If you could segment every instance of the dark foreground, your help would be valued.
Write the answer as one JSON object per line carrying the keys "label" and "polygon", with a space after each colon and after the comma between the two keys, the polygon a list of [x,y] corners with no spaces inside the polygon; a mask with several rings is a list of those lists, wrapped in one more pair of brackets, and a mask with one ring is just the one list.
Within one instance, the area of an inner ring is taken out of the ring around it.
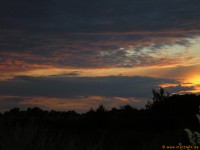
{"label": "dark foreground", "polygon": [[109,111],[105,110],[103,106],[99,106],[98,110],[91,110],[84,114],[78,114],[73,111],[64,112],[48,111],[44,111],[38,108],[30,108],[25,111],[22,111],[16,108],[2,114],[0,114],[0,149],[3,150],[160,150],[163,145],[178,145],[181,141],[182,145],[190,144],[184,129],[187,128],[198,131],[199,127],[198,121],[195,114],[198,114],[200,103],[200,96],[192,95],[174,95],[156,101],[156,102],[148,106],[148,109],[140,110],[135,109],[129,106],[124,106],[119,109],[114,108]]}

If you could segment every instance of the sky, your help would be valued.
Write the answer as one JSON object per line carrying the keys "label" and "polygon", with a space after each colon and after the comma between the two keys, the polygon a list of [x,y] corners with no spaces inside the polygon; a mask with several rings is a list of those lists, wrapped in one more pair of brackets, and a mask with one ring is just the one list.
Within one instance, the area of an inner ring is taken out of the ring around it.
{"label": "sky", "polygon": [[108,109],[115,107],[119,107],[128,104],[136,108],[140,108],[144,107],[148,100],[152,100],[152,89],[157,89],[162,86],[171,94],[176,93],[180,94],[191,93],[200,94],[200,0],[94,0],[13,0],[1,0],[0,4],[0,110],[2,112],[17,107],[24,109],[28,107],[38,107],[49,110],[75,110],[79,112],[85,112],[91,108],[95,108],[102,104]]}

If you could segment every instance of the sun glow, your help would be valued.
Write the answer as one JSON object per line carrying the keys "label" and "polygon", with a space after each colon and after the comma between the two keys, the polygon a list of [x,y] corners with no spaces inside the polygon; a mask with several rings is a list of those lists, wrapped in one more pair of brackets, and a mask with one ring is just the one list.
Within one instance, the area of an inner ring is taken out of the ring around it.
{"label": "sun glow", "polygon": [[188,82],[188,86],[194,86],[195,88],[194,89],[189,91],[189,92],[196,93],[200,93],[200,75],[194,75],[190,77],[189,78],[187,81]]}
{"label": "sun glow", "polygon": [[200,84],[200,75],[195,75],[197,76],[193,76],[189,79],[189,83],[190,82],[193,84]]}

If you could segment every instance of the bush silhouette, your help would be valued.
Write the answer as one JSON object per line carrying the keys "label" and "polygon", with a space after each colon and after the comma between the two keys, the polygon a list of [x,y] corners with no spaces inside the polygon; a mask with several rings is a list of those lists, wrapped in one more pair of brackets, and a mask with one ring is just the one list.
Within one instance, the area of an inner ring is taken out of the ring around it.
{"label": "bush silhouette", "polygon": [[[188,138],[189,140],[192,145],[200,145],[200,132],[198,131],[193,131],[189,129],[185,129],[186,134],[187,132]],[[196,116],[198,120],[198,121],[200,125],[200,106],[199,108],[199,112]]]}

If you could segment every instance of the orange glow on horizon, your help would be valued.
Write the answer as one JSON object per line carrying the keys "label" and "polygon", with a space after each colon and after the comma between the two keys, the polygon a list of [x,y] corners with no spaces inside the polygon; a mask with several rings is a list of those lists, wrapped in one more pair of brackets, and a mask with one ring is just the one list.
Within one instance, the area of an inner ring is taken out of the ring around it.
{"label": "orange glow on horizon", "polygon": [[194,84],[200,84],[200,75],[196,75],[190,78],[192,79],[189,79],[189,83],[190,82]]}
{"label": "orange glow on horizon", "polygon": [[160,87],[164,88],[177,86],[180,84],[171,83],[167,83],[165,84],[161,84]]}
{"label": "orange glow on horizon", "polygon": [[192,75],[188,77],[185,81],[189,83],[188,84],[187,86],[193,86],[196,88],[193,90],[191,90],[187,92],[195,93],[199,93],[200,91],[200,75],[194,74],[196,75]]}
{"label": "orange glow on horizon", "polygon": [[[84,112],[92,108],[96,109],[99,105],[99,103],[103,104],[107,107],[106,108],[110,109],[114,107],[117,108],[124,105],[129,104],[135,104],[139,106],[140,107],[146,103],[145,99],[140,98],[142,99],[131,97],[113,97],[93,96],[82,96],[67,98],[48,97],[34,96],[16,96],[4,95],[0,95],[0,99],[12,99],[17,98],[22,100],[16,101],[10,101],[9,104],[12,106],[16,105],[21,106],[25,108],[32,107],[36,107],[36,106],[41,108],[44,109],[53,110],[51,109],[58,110],[64,110],[62,111],[69,110],[75,110],[80,112]],[[8,103],[7,101],[0,101],[1,106],[2,105],[7,105]]]}

